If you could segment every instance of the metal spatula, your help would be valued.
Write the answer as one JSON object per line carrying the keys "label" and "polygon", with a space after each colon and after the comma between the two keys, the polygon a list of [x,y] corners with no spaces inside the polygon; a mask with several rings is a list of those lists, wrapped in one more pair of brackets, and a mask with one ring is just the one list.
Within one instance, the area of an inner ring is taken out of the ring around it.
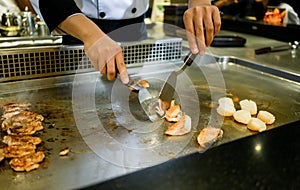
{"label": "metal spatula", "polygon": [[178,70],[174,71],[171,72],[164,84],[161,90],[159,95],[159,99],[165,102],[171,102],[171,101],[173,98],[176,85],[177,78],[177,74],[178,75],[184,71],[186,67],[191,65],[196,57],[198,55],[196,54],[192,54],[190,51],[189,54],[185,57],[184,62],[184,63]]}
{"label": "metal spatula", "polygon": [[157,93],[152,94],[152,93],[147,90],[149,89],[144,88],[139,90],[139,101],[144,111],[150,120],[153,122],[159,119],[161,119],[160,118],[156,112],[156,107],[158,106],[159,98],[163,101],[168,101],[170,102],[173,98],[176,85],[177,75],[184,71],[184,69],[188,66],[190,66],[197,55],[195,54],[190,53],[184,58],[184,63],[178,70],[171,72],[164,84],[158,96],[157,97]]}

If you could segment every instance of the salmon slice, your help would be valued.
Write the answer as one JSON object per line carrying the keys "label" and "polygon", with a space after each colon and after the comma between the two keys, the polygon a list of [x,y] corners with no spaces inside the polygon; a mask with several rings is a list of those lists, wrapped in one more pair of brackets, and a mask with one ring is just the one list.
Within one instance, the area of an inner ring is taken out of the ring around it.
{"label": "salmon slice", "polygon": [[204,128],[200,131],[200,132],[197,138],[197,140],[200,146],[204,148],[209,146],[211,145],[221,138],[222,138],[223,134],[223,130],[219,129],[221,128],[217,128],[209,126]]}
{"label": "salmon slice", "polygon": [[175,100],[172,100],[170,106],[170,108],[166,111],[165,116],[166,120],[170,122],[177,122],[179,119],[179,114],[181,113],[181,109],[180,105],[175,105]]}
{"label": "salmon slice", "polygon": [[186,115],[184,115],[175,123],[170,126],[165,132],[166,135],[170,135],[175,136],[183,135],[189,133],[191,130],[191,120],[190,116]]}

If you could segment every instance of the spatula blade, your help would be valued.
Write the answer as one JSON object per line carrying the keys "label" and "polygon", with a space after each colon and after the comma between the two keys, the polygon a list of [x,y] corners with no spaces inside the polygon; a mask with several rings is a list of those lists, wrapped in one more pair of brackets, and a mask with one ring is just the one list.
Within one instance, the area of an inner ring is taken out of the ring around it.
{"label": "spatula blade", "polygon": [[176,87],[177,75],[175,71],[174,71],[172,72],[171,72],[164,84],[161,90],[159,95],[159,99],[161,99],[163,101],[171,102],[172,98],[173,100],[174,92]]}

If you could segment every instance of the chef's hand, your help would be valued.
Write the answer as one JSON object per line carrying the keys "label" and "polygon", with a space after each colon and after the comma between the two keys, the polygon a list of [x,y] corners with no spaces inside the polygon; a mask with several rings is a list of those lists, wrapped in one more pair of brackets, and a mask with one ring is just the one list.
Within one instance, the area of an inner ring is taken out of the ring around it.
{"label": "chef's hand", "polygon": [[84,50],[91,61],[95,69],[99,71],[103,74],[106,74],[108,79],[111,80],[115,79],[118,70],[121,81],[125,84],[129,83],[128,75],[124,61],[121,47],[114,41],[105,34],[96,24],[83,14],[75,14],[68,17],[58,25],[59,29],[71,35],[80,40],[84,43]]}
{"label": "chef's hand", "polygon": [[109,37],[106,35],[104,35],[91,45],[86,51],[87,56],[88,56],[92,63],[95,69],[99,71],[103,74],[107,75],[108,80],[114,80],[117,74],[117,70],[119,73],[120,78],[122,82],[122,83],[127,84],[129,81],[128,75],[124,61],[124,60],[121,47],[114,41]]}
{"label": "chef's hand", "polygon": [[185,11],[184,16],[184,22],[185,28],[187,32],[187,37],[189,44],[191,52],[195,54],[198,53],[202,56],[205,52],[205,48],[211,44],[215,35],[220,31],[221,23],[220,13],[218,7],[211,5],[211,0],[189,0],[189,8]]}

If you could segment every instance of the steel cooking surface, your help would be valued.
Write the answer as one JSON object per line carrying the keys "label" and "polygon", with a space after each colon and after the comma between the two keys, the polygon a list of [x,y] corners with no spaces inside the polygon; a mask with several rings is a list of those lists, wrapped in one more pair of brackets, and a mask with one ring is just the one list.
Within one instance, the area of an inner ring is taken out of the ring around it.
{"label": "steel cooking surface", "polygon": [[[191,69],[186,69],[186,74],[178,77],[178,86],[182,88],[176,99],[186,106],[182,108],[193,118],[193,129],[190,134],[180,137],[168,137],[162,134],[169,124],[165,122],[153,123],[147,120],[140,106],[137,102],[137,94],[124,90],[125,86],[103,80],[95,73],[78,74],[76,77],[72,76],[54,77],[11,83],[0,83],[0,105],[12,102],[30,102],[32,106],[31,110],[41,114],[45,117],[44,130],[37,135],[42,138],[43,144],[38,148],[46,152],[46,158],[39,169],[27,173],[11,171],[7,161],[0,163],[0,178],[1,188],[8,189],[41,189],[47,187],[47,189],[69,189],[76,188],[135,171],[141,168],[160,163],[176,157],[200,150],[195,139],[202,128],[207,125],[213,113],[212,108],[216,102],[212,102],[212,91],[218,97],[226,95],[236,99],[251,99],[257,103],[259,110],[264,109],[269,111],[277,117],[273,125],[268,126],[268,130],[299,119],[300,112],[299,101],[300,84],[272,76],[237,64],[227,63],[220,68],[227,87],[209,86],[207,82],[208,77],[216,77],[212,75],[204,75],[203,72],[214,73],[215,68],[210,65],[192,65]],[[243,125],[235,122],[230,118],[225,118],[222,128],[224,132],[223,138],[214,145],[216,146],[254,134]],[[153,73],[145,77],[150,81],[156,78],[169,76],[163,72]],[[59,157],[59,151],[67,147],[72,151],[67,157]],[[154,80],[158,83],[152,87],[154,91],[164,81]],[[200,115],[194,111],[199,101]],[[190,88],[195,90],[197,97],[190,93]],[[124,101],[119,101],[122,96],[129,98]],[[122,92],[112,97],[113,92],[120,92]]]}

